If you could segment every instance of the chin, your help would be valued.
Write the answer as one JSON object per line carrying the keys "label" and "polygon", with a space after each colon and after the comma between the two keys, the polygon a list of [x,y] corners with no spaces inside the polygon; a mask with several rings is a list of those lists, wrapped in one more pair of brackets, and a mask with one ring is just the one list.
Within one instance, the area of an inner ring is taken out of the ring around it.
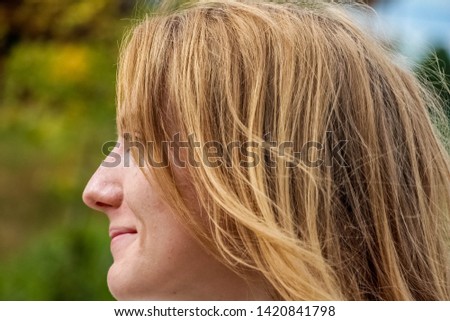
{"label": "chin", "polygon": [[125,270],[116,264],[113,264],[110,268],[108,272],[107,281],[108,287],[110,292],[115,299],[120,301],[139,300],[143,300],[144,298],[142,292],[142,284],[136,284],[136,276],[134,273],[123,271]]}
{"label": "chin", "polygon": [[123,261],[119,263],[113,263],[108,272],[107,279],[108,288],[112,296],[119,301],[130,301],[153,300],[164,300],[165,295],[161,293],[161,291],[155,291],[155,289],[160,289],[155,280],[151,281],[151,274],[144,278],[145,271],[137,269],[133,270],[130,269],[131,266]]}

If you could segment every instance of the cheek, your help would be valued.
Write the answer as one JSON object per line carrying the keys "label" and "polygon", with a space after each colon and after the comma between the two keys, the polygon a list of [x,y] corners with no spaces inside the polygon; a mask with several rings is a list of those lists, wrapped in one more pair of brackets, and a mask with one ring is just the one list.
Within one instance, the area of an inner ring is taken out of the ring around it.
{"label": "cheek", "polygon": [[140,245],[147,253],[152,254],[159,258],[165,257],[170,260],[174,260],[174,257],[181,256],[192,247],[193,242],[192,238],[186,228],[181,224],[176,216],[170,208],[161,201],[154,201],[152,206],[147,208],[144,212],[136,213],[139,217],[139,221],[141,222],[142,231],[140,239]]}
{"label": "cheek", "polygon": [[137,222],[137,226],[141,251],[145,251],[144,255],[148,255],[155,256],[159,258],[163,256],[171,257],[174,252],[180,252],[189,247],[192,242],[190,235],[180,222],[177,216],[156,189],[152,187],[143,174],[139,173],[141,175],[135,175],[129,188],[129,192],[126,197],[127,203]]}
{"label": "cheek", "polygon": [[172,171],[175,185],[177,186],[183,200],[183,202],[187,208],[188,212],[191,214],[189,218],[194,220],[198,220],[202,225],[206,226],[207,221],[203,220],[206,217],[201,204],[192,178],[187,168],[180,168],[173,165]]}

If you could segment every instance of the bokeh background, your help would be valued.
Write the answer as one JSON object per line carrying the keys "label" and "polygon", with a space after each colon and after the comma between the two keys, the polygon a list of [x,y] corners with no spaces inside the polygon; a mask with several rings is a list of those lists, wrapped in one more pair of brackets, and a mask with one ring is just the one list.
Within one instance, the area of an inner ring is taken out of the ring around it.
{"label": "bokeh background", "polygon": [[[0,300],[111,300],[106,283],[106,273],[112,261],[109,251],[108,224],[106,217],[87,208],[81,201],[81,193],[90,176],[104,157],[101,151],[102,143],[115,139],[115,85],[116,59],[121,38],[126,28],[151,1],[116,0],[0,0]],[[432,71],[439,68],[450,76],[450,2],[446,0],[381,0],[369,2],[379,13],[361,21],[377,33],[408,62],[415,71],[430,78],[446,101],[447,111],[450,115],[449,92]],[[450,85],[448,75],[445,82]]]}

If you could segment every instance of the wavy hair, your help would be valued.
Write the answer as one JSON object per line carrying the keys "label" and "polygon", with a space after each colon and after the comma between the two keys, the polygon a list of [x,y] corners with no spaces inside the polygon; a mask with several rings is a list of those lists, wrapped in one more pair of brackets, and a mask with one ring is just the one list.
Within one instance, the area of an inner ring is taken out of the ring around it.
{"label": "wavy hair", "polygon": [[[449,251],[448,217],[450,210],[450,159],[434,123],[442,122],[438,99],[409,70],[396,64],[391,53],[375,39],[356,26],[342,5],[324,2],[191,1],[187,4],[168,10],[161,9],[139,21],[124,40],[119,61],[117,88],[117,123],[120,134],[129,133],[139,142],[155,142],[154,157],[160,160],[171,158],[171,150],[162,146],[164,141],[171,141],[175,132],[188,141],[195,159],[202,159],[202,152],[189,137],[192,133],[200,144],[217,143],[219,147],[234,142],[254,142],[245,147],[246,154],[223,148],[225,156],[219,167],[205,162],[179,170],[171,160],[169,167],[157,168],[146,163],[145,172],[153,176],[167,201],[204,247],[238,274],[246,275],[255,272],[263,277],[273,298],[287,300],[450,300],[448,255]],[[197,201],[188,200],[185,195],[186,183],[195,193]],[[271,142],[290,142],[281,153]],[[295,152],[304,150],[305,144],[309,147],[299,160]],[[248,165],[249,152],[259,163]]]}

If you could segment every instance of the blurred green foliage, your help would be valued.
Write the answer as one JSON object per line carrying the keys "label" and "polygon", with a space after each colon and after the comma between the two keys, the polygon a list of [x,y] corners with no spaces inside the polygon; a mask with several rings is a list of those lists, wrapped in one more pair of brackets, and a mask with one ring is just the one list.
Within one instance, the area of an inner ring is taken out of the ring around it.
{"label": "blurred green foliage", "polygon": [[446,118],[444,117],[443,121],[436,121],[435,123],[436,127],[447,150],[450,154],[450,54],[443,48],[437,47],[424,58],[419,66],[417,67],[416,72],[420,79],[426,83],[430,89],[436,93],[440,99]]}
{"label": "blurred green foliage", "polygon": [[103,142],[115,139],[115,79],[118,45],[128,21],[124,17],[132,16],[133,1],[96,0],[59,0],[19,0],[0,3],[0,249],[0,300],[97,300],[112,299],[106,285],[106,274],[111,261],[109,251],[108,224],[107,219],[87,208],[81,201],[81,193],[90,176],[103,158],[100,148]]}
{"label": "blurred green foliage", "polygon": [[[118,0],[15,0],[0,2],[0,237],[0,300],[112,300],[106,285],[106,273],[112,261],[109,252],[108,223],[106,218],[88,209],[81,201],[81,193],[90,176],[103,158],[100,147],[104,142],[115,138],[115,99],[114,86],[118,45],[128,20],[122,18],[133,16],[134,1]],[[441,52],[439,57],[450,67],[447,53]]]}
{"label": "blurred green foliage", "polygon": [[63,223],[48,230],[48,232],[35,238],[15,259],[3,265],[0,269],[1,273],[0,280],[0,292],[3,300],[105,300],[112,299],[105,285],[107,268],[110,263],[108,248],[109,239],[102,236],[102,223],[95,220],[87,221],[83,217],[81,222],[73,220],[71,225]]}
{"label": "blurred green foliage", "polygon": [[418,69],[418,74],[422,77],[426,79],[434,88],[436,92],[440,97],[442,101],[444,107],[444,111],[450,120],[450,56],[448,52],[443,47],[437,47],[432,53],[428,54],[422,62]]}

